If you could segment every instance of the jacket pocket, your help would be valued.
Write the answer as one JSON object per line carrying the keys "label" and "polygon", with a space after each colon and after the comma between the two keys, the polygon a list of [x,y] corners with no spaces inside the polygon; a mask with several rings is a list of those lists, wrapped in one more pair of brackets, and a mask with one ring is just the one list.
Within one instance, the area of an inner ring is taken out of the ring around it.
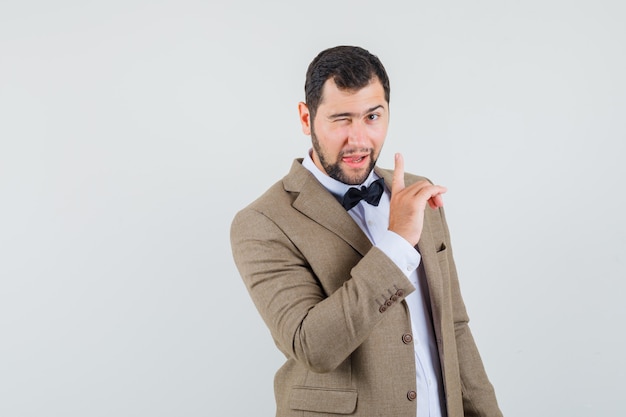
{"label": "jacket pocket", "polygon": [[445,243],[442,243],[437,252],[437,256],[439,264],[440,270],[444,276],[444,277],[448,277],[450,272],[448,255],[448,251]]}
{"label": "jacket pocket", "polygon": [[313,412],[339,414],[350,414],[355,411],[357,402],[357,393],[356,389],[336,389],[316,387],[311,387],[297,386],[292,388],[290,399],[290,407],[295,410],[309,411]]}
{"label": "jacket pocket", "polygon": [[436,247],[437,248],[436,252],[439,253],[445,252],[447,248],[447,247],[445,243],[446,242],[442,242],[441,244]]}

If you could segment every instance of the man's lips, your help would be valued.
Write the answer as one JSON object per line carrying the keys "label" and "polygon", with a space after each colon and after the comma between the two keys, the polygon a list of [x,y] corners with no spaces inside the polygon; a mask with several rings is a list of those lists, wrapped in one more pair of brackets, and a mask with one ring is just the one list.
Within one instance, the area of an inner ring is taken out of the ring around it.
{"label": "man's lips", "polygon": [[350,166],[355,167],[359,167],[364,164],[367,160],[369,156],[369,154],[350,154],[352,155],[344,156],[342,157],[342,161]]}

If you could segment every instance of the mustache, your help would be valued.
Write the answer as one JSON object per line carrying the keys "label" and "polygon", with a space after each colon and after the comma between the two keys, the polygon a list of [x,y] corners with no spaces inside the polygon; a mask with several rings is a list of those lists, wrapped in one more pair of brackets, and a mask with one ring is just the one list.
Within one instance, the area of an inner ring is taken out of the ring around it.
{"label": "mustache", "polygon": [[373,148],[350,148],[348,149],[342,150],[339,154],[340,157],[350,156],[354,154],[358,154],[365,153],[373,154],[374,150]]}

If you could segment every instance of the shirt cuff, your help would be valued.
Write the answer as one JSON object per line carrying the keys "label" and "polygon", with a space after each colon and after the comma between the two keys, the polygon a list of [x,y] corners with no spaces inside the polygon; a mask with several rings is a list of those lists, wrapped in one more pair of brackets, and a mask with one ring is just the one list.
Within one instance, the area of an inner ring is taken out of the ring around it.
{"label": "shirt cuff", "polygon": [[404,273],[408,278],[417,268],[421,260],[421,256],[418,251],[407,242],[404,238],[392,231],[388,230],[375,246],[379,249],[395,263]]}

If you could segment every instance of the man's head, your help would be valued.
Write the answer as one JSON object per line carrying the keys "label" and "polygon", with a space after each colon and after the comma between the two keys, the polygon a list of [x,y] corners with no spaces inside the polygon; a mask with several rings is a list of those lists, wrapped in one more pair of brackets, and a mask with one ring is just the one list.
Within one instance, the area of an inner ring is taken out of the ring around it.
{"label": "man's head", "polygon": [[309,65],[305,85],[306,103],[299,103],[300,119],[304,134],[311,135],[313,147],[313,160],[318,167],[329,176],[347,184],[360,184],[365,180],[375,165],[385,139],[389,118],[389,80],[385,70],[379,59],[360,47],[340,46],[322,51]]}
{"label": "man's head", "polygon": [[386,102],[389,103],[390,95],[390,86],[388,77],[384,67],[378,58],[362,48],[353,46],[339,46],[327,49],[318,54],[310,64],[307,71],[305,85],[305,100],[313,119],[323,98],[323,88],[326,80],[333,79],[338,88],[342,90],[355,91],[365,87],[376,77],[384,89]]}

